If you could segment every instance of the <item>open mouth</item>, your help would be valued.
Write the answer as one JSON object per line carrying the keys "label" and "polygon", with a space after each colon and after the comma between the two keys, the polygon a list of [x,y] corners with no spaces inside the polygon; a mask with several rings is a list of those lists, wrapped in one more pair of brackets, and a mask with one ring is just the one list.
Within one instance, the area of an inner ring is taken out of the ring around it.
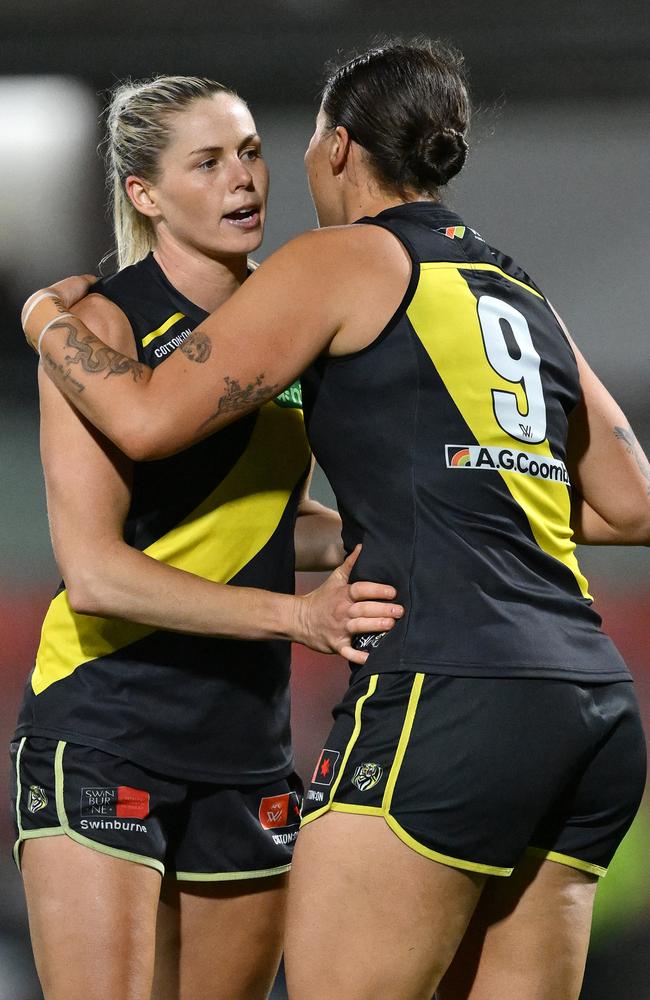
{"label": "open mouth", "polygon": [[234,211],[223,216],[223,219],[229,223],[243,229],[252,229],[257,227],[260,223],[260,213],[258,208],[247,208]]}

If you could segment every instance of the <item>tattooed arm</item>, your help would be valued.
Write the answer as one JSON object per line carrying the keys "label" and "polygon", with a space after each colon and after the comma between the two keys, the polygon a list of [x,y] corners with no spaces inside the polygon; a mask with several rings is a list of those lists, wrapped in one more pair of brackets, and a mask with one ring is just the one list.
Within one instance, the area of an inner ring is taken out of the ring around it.
{"label": "tattooed arm", "polygon": [[[158,458],[182,449],[268,401],[291,382],[324,350],[338,355],[359,349],[375,337],[401,302],[410,277],[410,262],[400,243],[391,235],[375,226],[348,226],[309,232],[295,239],[265,261],[227,302],[206,319],[178,351],[153,373],[144,365],[135,365],[107,346],[79,321],[63,317],[46,331],[42,343],[43,368],[76,407],[133,459]],[[55,316],[56,304],[47,298],[35,308],[25,329],[33,345],[45,324]]]}
{"label": "tattooed arm", "polygon": [[[49,520],[54,552],[65,583],[69,603],[75,613],[128,620],[170,630],[243,639],[285,638],[305,643],[324,652],[342,651],[360,664],[366,656],[348,648],[351,634],[381,628],[394,606],[381,603],[394,597],[394,589],[360,582],[347,587],[348,565],[337,570],[319,589],[301,597],[227,585],[207,580],[159,561],[125,543],[124,524],[131,503],[131,462],[79,415],[41,370],[38,375],[41,400],[41,451],[46,483]],[[124,352],[119,363],[122,374],[136,366],[134,340],[128,320],[118,307],[100,295],[91,295],[77,307],[80,318],[94,327],[112,346],[97,362],[103,377],[113,375],[112,354]],[[366,602],[373,597],[382,599],[370,606]],[[379,618],[368,626],[368,617]]]}
{"label": "tattooed arm", "polygon": [[587,544],[650,544],[650,464],[620,408],[593,372],[578,349],[572,344],[579,368],[582,397],[570,419],[568,463],[574,491],[572,499],[572,525],[576,542]]}

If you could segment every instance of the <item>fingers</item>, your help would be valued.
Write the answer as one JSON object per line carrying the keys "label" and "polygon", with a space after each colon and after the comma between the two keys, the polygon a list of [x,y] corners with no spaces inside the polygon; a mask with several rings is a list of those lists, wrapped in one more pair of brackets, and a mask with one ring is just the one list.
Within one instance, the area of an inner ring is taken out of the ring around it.
{"label": "fingers", "polygon": [[[370,620],[376,623],[380,620],[391,620],[401,618],[404,614],[404,610],[403,606],[396,604],[388,604],[375,601],[369,601],[352,604],[347,610],[347,614],[350,619],[359,619]],[[376,626],[371,630],[377,630]]]}
{"label": "fingers", "polygon": [[382,633],[391,630],[396,623],[394,618],[380,618],[372,617],[370,618],[356,618],[348,621],[346,631],[351,635],[370,633]]}
{"label": "fingers", "polygon": [[350,585],[350,595],[353,601],[378,600],[392,600],[396,595],[396,591],[394,587],[388,585],[364,581],[357,581]]}
{"label": "fingers", "polygon": [[368,653],[355,649],[349,645],[345,645],[339,650],[339,654],[345,659],[352,663],[360,665],[365,663],[368,657]]}
{"label": "fingers", "polygon": [[358,544],[340,566],[336,572],[342,577],[345,582],[348,580],[353,567],[357,560],[361,551],[362,545]]}

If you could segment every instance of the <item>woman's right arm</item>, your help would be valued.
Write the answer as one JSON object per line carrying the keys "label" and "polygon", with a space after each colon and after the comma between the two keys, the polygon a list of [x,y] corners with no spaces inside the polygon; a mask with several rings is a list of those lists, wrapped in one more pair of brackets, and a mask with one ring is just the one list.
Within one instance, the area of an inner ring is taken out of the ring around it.
{"label": "woman's right arm", "polygon": [[[66,585],[70,605],[77,613],[120,618],[170,630],[243,639],[282,638],[302,642],[327,653],[337,651],[363,662],[350,647],[351,633],[384,629],[395,605],[383,604],[394,597],[394,589],[372,584],[347,584],[348,567],[339,569],[314,593],[300,597],[216,583],[169,566],[128,545],[122,535],[131,500],[131,462],[79,415],[42,371],[38,371],[41,400],[41,452],[45,476],[51,534],[55,556]],[[129,357],[135,356],[133,337],[126,317],[112,302],[94,294],[77,306],[81,319],[93,326],[107,343]]]}
{"label": "woman's right arm", "polygon": [[581,388],[581,400],[569,418],[568,465],[573,488],[572,509],[572,524],[575,542],[584,544],[650,545],[650,465],[623,412],[599,380],[575,345],[570,340],[577,361]]}

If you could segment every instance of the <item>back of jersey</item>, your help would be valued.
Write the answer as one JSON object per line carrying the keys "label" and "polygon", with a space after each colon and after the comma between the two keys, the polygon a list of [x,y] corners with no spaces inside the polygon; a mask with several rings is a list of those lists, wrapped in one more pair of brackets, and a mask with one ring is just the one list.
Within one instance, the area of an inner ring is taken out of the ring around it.
{"label": "back of jersey", "polygon": [[[568,417],[581,395],[574,354],[542,292],[512,260],[493,248],[445,207],[422,202],[394,208],[360,222],[386,227],[407,247],[413,266],[411,282],[401,306],[379,337],[363,351],[345,357],[320,359],[302,379],[308,431],[315,452],[335,490],[344,521],[345,547],[363,542],[355,577],[394,583],[408,612],[394,630],[373,646],[363,672],[410,670],[459,675],[526,676],[607,681],[629,677],[625,664],[601,628],[576,559],[570,526],[570,483],[565,463]],[[342,439],[355,443],[344,453],[337,444]]]}

